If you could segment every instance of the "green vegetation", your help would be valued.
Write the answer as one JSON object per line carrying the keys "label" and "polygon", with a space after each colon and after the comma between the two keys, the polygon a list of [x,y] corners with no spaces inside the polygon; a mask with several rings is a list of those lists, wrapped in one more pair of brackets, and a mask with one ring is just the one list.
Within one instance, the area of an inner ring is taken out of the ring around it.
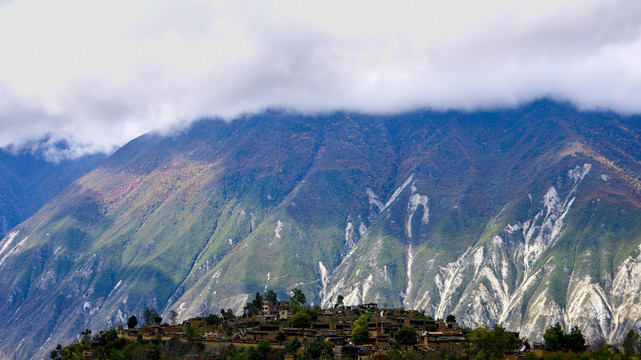
{"label": "green vegetation", "polygon": [[432,325],[426,325],[424,328],[425,331],[431,332],[435,332],[439,329],[436,326]]}
{"label": "green vegetation", "polygon": [[285,347],[285,353],[292,354],[296,354],[302,345],[298,337],[294,337],[292,338],[286,342]]}
{"label": "green vegetation", "polygon": [[585,350],[585,340],[579,328],[575,326],[572,328],[570,333],[566,334],[559,323],[552,327],[547,329],[544,334],[545,346],[552,351],[565,351],[580,352]]}
{"label": "green vegetation", "polygon": [[292,326],[296,328],[308,328],[311,326],[312,320],[311,316],[306,312],[300,312],[293,316],[292,321]]}
{"label": "green vegetation", "polygon": [[246,304],[243,309],[243,316],[248,317],[250,317],[258,314],[262,312],[263,302],[263,297],[259,294],[261,293],[256,293],[255,299],[252,301]]}
{"label": "green vegetation", "polygon": [[515,334],[508,332],[501,325],[496,325],[492,328],[483,325],[467,333],[466,352],[473,355],[473,360],[498,360],[503,359],[505,353],[509,351],[516,351],[520,345]]}
{"label": "green vegetation", "polygon": [[302,359],[309,360],[326,359],[334,359],[334,352],[333,345],[325,340],[321,337],[318,337],[313,340],[309,340],[305,341],[304,346],[304,350],[302,355]]}
{"label": "green vegetation", "polygon": [[145,325],[150,325],[154,324],[159,325],[162,321],[162,319],[157,312],[156,308],[155,307],[149,308],[148,307],[143,311],[142,318],[143,320]]}
{"label": "green vegetation", "polygon": [[369,341],[369,333],[367,319],[365,315],[361,315],[354,323],[354,327],[352,333],[351,341],[355,344],[358,345],[366,343]]}
{"label": "green vegetation", "polygon": [[319,313],[318,309],[305,307],[298,307],[296,311],[291,313],[294,314],[291,321],[292,327],[301,328],[309,328],[313,322],[318,321]]}
{"label": "green vegetation", "polygon": [[221,309],[220,312],[222,316],[222,318],[226,320],[235,318],[235,316],[232,310],[230,309],[226,309],[228,310]]}
{"label": "green vegetation", "polygon": [[98,359],[125,359],[124,354],[122,350],[131,345],[125,340],[118,337],[116,330],[108,330],[100,333],[91,339],[91,331],[84,330],[81,335],[82,341],[70,345],[63,348],[60,344],[55,349],[50,352],[49,356],[53,360],[83,359],[83,352],[89,349],[91,340],[95,343],[94,347],[97,349],[96,354]]}
{"label": "green vegetation", "polygon": [[292,295],[290,298],[290,303],[295,306],[294,304],[299,305],[303,305],[307,302],[306,297],[302,290],[298,289],[299,288],[296,288],[292,289]]}
{"label": "green vegetation", "polygon": [[197,337],[199,335],[199,331],[193,326],[190,323],[184,330],[184,334],[187,339],[191,341],[194,341]]}
{"label": "green vegetation", "polygon": [[268,340],[261,340],[256,348],[253,347],[245,350],[246,354],[245,358],[248,360],[263,360],[268,358],[271,354],[273,350],[271,345]]}
{"label": "green vegetation", "polygon": [[210,314],[206,316],[205,321],[208,325],[220,325],[223,319],[220,317],[214,314]]}
{"label": "green vegetation", "polygon": [[394,339],[401,345],[410,346],[416,344],[418,341],[418,333],[413,327],[409,326],[404,326],[394,334]]}

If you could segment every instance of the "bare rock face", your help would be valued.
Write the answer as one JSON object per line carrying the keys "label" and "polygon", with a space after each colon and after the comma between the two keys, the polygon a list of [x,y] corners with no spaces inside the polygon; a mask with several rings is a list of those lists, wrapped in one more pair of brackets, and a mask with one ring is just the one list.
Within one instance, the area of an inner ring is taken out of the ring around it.
{"label": "bare rock face", "polygon": [[42,358],[59,343],[67,343],[86,328],[97,331],[126,322],[128,317],[154,305],[166,319],[172,309],[183,319],[230,308],[239,313],[251,295],[273,288],[283,299],[293,287],[302,289],[311,303],[331,306],[341,294],[346,304],[369,302],[424,310],[438,319],[453,313],[464,326],[500,323],[532,340],[539,340],[545,328],[559,322],[567,327],[578,325],[589,338],[617,339],[641,322],[641,302],[636,294],[641,283],[641,161],[641,127],[639,119],[596,113],[582,113],[567,105],[541,101],[516,109],[495,112],[457,113],[418,112],[392,116],[375,116],[339,113],[314,117],[281,112],[270,112],[228,123],[214,120],[197,121],[187,132],[166,137],[150,134],[132,141],[41,208],[34,216],[7,232],[0,245],[0,331],[0,358]]}

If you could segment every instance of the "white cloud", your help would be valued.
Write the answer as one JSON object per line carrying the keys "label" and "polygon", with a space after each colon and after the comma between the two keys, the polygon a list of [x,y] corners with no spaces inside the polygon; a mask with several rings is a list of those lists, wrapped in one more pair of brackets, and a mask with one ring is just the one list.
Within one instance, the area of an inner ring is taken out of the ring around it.
{"label": "white cloud", "polygon": [[471,109],[514,105],[543,96],[555,96],[587,109],[608,108],[624,113],[641,112],[641,16],[641,2],[634,0],[564,0],[492,1],[456,0],[445,2],[404,1],[388,2],[356,1],[206,1],[202,0],[164,1],[13,0],[0,2],[0,146],[17,145],[48,135],[53,139],[67,139],[80,146],[77,151],[107,151],[149,130],[173,128],[201,116],[232,117],[240,113],[258,111],[269,106],[292,107],[305,112],[344,109],[371,112],[395,112],[419,107]]}

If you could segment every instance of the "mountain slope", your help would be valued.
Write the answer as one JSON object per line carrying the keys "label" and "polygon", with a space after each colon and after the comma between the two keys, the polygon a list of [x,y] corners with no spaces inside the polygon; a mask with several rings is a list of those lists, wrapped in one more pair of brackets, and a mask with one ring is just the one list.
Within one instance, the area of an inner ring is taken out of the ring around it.
{"label": "mountain slope", "polygon": [[331,306],[339,293],[350,303],[373,301],[383,304],[424,309],[439,318],[453,312],[466,325],[501,322],[532,339],[553,322],[580,326],[591,336],[618,337],[640,321],[639,303],[634,292],[640,281],[641,204],[639,185],[641,150],[639,120],[606,113],[582,113],[570,106],[543,100],[520,108],[493,112],[417,112],[388,117],[340,113],[312,117],[276,111],[227,123],[203,119],[184,132],[168,137],[148,134],[129,143],[11,232],[0,244],[0,300],[0,316],[10,330],[0,330],[0,351],[7,357],[26,358],[42,354],[86,328],[99,329],[119,323],[148,306],[157,306],[165,315],[174,308],[184,318],[229,307],[239,312],[250,295],[271,287],[283,296],[294,287],[302,288],[312,302]]}
{"label": "mountain slope", "polygon": [[100,164],[107,156],[99,155],[86,156],[76,159],[67,159],[54,163],[45,160],[43,154],[27,152],[13,153],[0,149],[0,238],[4,237],[9,230],[34,214],[42,206],[74,181]]}

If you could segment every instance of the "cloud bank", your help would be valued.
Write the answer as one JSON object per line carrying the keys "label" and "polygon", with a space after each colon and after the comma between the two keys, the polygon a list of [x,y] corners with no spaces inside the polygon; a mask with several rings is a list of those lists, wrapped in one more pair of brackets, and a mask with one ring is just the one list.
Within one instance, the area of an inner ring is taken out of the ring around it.
{"label": "cloud bank", "polygon": [[622,113],[641,113],[641,2],[634,0],[498,0],[406,1],[384,2],[331,0],[319,2],[283,1],[183,1],[0,0],[0,147],[20,147],[47,136],[47,144],[66,139],[72,145],[64,156],[73,156],[96,151],[108,152],[146,131],[179,128],[199,117],[218,116],[229,118],[269,107],[286,107],[305,112],[344,110],[378,113],[396,112],[426,107],[436,109],[472,109],[512,106],[545,96],[572,102],[584,109],[609,109]]}

